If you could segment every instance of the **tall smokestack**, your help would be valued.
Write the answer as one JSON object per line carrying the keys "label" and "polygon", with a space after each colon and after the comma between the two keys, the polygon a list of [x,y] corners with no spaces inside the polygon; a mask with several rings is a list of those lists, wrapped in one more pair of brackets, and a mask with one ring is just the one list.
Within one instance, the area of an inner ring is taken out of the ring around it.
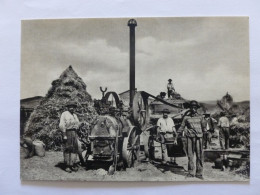
{"label": "tall smokestack", "polygon": [[137,23],[135,19],[131,19],[128,21],[128,25],[130,29],[130,100],[129,104],[131,108],[133,104],[133,100],[135,93],[135,28],[137,25]]}

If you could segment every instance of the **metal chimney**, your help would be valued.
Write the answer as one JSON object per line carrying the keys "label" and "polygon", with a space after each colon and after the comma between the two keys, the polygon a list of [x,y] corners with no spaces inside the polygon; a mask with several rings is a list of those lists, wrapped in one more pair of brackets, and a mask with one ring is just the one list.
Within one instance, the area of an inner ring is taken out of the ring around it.
{"label": "metal chimney", "polygon": [[135,93],[135,28],[137,25],[137,23],[135,19],[131,19],[128,21],[128,25],[130,29],[130,99],[129,104],[131,108],[133,104],[133,100]]}

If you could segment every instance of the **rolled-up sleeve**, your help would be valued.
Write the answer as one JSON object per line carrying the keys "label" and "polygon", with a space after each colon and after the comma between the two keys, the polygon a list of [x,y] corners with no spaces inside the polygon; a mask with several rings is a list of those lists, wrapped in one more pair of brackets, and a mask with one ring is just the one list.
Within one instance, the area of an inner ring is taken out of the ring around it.
{"label": "rolled-up sleeve", "polygon": [[65,113],[62,113],[60,120],[59,127],[61,131],[65,133],[66,131],[66,124]]}
{"label": "rolled-up sleeve", "polygon": [[221,125],[221,119],[220,117],[217,125],[219,128]]}
{"label": "rolled-up sleeve", "polygon": [[80,124],[78,117],[77,116],[77,115],[74,114],[75,124],[77,127],[78,129]]}
{"label": "rolled-up sleeve", "polygon": [[182,133],[185,127],[186,122],[187,118],[185,116],[181,124],[181,125],[178,130],[178,133]]}
{"label": "rolled-up sleeve", "polygon": [[158,126],[160,127],[161,125],[161,120],[159,119],[158,118],[157,125]]}

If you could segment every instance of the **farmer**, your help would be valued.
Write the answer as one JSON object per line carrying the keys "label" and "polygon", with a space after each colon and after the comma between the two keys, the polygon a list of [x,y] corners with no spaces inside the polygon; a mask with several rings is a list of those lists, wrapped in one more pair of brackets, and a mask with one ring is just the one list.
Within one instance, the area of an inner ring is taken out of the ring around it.
{"label": "farmer", "polygon": [[194,153],[196,153],[196,172],[195,176],[200,179],[203,179],[203,138],[203,134],[205,131],[204,125],[205,123],[203,117],[204,116],[199,115],[197,111],[200,106],[199,105],[197,101],[193,100],[191,101],[190,102],[190,110],[184,118],[180,127],[178,130],[178,134],[182,134],[186,137],[187,141],[187,145],[188,167],[188,172],[187,177],[194,177]]}
{"label": "farmer", "polygon": [[[174,121],[173,122],[172,118],[168,117],[169,112],[170,113],[168,109],[164,109],[163,112],[163,117],[158,119],[157,124],[160,136],[163,144],[162,143],[163,155],[163,164],[166,164],[168,158],[167,151],[165,143],[165,139],[169,139],[176,137],[177,133],[176,132]],[[176,144],[177,143],[175,139],[174,144]],[[173,159],[171,157],[171,163]]]}
{"label": "farmer", "polygon": [[164,99],[165,99],[166,93],[164,92],[160,92],[160,93],[157,97],[157,98]]}
{"label": "farmer", "polygon": [[208,144],[210,145],[211,143],[212,135],[214,132],[214,122],[216,122],[216,120],[211,117],[210,118],[210,113],[204,113],[203,116],[204,114],[205,121],[205,125],[206,131],[203,135],[204,148],[206,149],[208,148]]}
{"label": "farmer", "polygon": [[65,143],[64,154],[64,161],[66,166],[65,171],[69,173],[73,171],[77,171],[78,169],[75,163],[76,163],[78,150],[78,144],[77,131],[79,127],[79,121],[77,115],[74,113],[77,106],[77,103],[73,101],[69,101],[66,105],[67,109],[67,111],[63,112],[61,116],[60,121],[59,127],[63,133],[63,139]]}
{"label": "farmer", "polygon": [[168,91],[168,97],[169,99],[171,95],[172,97],[173,92],[175,91],[172,81],[172,79],[168,79],[167,89]]}
{"label": "farmer", "polygon": [[225,112],[221,112],[220,115],[221,117],[219,118],[218,125],[219,129],[220,127],[219,134],[220,145],[222,149],[229,149],[229,138],[230,134],[229,129],[230,125],[229,120],[225,115]]}

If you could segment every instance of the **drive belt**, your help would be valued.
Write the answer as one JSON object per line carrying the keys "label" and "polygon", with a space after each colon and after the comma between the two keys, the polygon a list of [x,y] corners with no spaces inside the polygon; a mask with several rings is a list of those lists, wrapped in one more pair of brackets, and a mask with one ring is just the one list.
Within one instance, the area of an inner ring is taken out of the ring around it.
{"label": "drive belt", "polygon": [[148,97],[152,97],[154,99],[167,105],[173,107],[182,109],[183,108],[174,104],[172,104],[164,100],[150,94],[144,91],[140,91],[142,94],[148,98]]}

